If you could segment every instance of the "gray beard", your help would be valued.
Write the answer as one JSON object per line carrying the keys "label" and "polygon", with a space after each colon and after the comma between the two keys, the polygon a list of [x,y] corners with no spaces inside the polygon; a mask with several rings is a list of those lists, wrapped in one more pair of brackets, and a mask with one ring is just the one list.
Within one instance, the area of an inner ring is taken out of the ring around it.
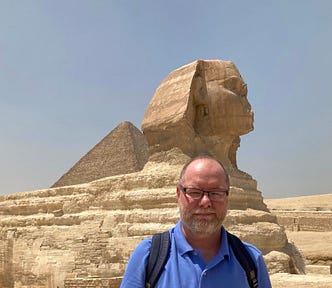
{"label": "gray beard", "polygon": [[222,221],[217,222],[216,218],[213,222],[202,219],[185,219],[181,218],[183,225],[185,225],[192,233],[197,234],[209,235],[213,234],[218,231],[220,231],[222,225]]}
{"label": "gray beard", "polygon": [[222,226],[223,221],[226,215],[220,215],[220,217],[219,218],[215,217],[212,219],[203,219],[197,216],[193,216],[180,206],[179,208],[180,212],[180,217],[183,224],[188,230],[195,234],[210,235],[220,230]]}

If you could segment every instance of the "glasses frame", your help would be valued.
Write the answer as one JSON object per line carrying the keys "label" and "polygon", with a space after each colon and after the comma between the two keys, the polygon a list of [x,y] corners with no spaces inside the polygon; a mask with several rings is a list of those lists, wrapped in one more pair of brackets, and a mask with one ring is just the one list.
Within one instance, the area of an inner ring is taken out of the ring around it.
{"label": "glasses frame", "polygon": [[[210,201],[217,202],[221,202],[225,200],[229,193],[229,190],[210,191],[201,189],[196,187],[187,187],[180,184],[178,186],[179,188],[184,194],[189,199],[197,201],[202,199],[206,193]],[[194,198],[188,194],[187,189],[193,189],[197,190],[201,192],[201,194],[199,198]],[[211,200],[211,194],[209,193],[223,193],[221,198],[217,200],[212,198]]]}

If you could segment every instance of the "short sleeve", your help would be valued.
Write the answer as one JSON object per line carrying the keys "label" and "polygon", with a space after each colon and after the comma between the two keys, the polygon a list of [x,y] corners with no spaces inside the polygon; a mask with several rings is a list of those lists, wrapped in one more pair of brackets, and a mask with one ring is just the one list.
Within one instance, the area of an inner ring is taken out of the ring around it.
{"label": "short sleeve", "polygon": [[150,248],[151,244],[151,238],[147,238],[142,241],[135,249],[131,255],[128,262],[120,288],[145,288],[145,281],[146,267],[149,255]]}

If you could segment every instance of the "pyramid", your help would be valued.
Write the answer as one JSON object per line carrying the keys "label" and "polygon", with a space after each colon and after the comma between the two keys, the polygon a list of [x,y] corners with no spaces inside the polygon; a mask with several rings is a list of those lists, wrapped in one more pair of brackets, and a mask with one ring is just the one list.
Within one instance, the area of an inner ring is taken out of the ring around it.
{"label": "pyramid", "polygon": [[140,171],[144,166],[148,158],[148,147],[144,136],[139,129],[135,127],[132,123],[126,121],[121,123],[115,128],[97,144],[85,155],[66,173],[51,186],[51,188],[86,183],[102,178],[121,174],[125,174]]}

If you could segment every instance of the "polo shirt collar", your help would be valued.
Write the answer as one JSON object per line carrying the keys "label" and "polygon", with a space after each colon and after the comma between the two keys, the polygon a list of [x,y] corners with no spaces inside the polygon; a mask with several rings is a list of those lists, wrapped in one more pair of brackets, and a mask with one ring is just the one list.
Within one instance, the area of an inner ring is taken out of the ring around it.
{"label": "polo shirt collar", "polygon": [[[191,246],[187,241],[183,233],[182,228],[182,223],[183,222],[179,221],[174,228],[174,234],[175,240],[179,254],[182,255],[189,252],[194,250]],[[220,249],[215,258],[224,259],[224,258],[229,259],[230,257],[229,245],[228,243],[226,231],[224,227],[222,225],[221,230],[221,241],[222,245],[221,245]]]}
{"label": "polo shirt collar", "polygon": [[176,244],[178,251],[181,256],[184,254],[194,250],[187,241],[183,233],[182,228],[182,223],[180,220],[176,225],[174,229],[174,235]]}

